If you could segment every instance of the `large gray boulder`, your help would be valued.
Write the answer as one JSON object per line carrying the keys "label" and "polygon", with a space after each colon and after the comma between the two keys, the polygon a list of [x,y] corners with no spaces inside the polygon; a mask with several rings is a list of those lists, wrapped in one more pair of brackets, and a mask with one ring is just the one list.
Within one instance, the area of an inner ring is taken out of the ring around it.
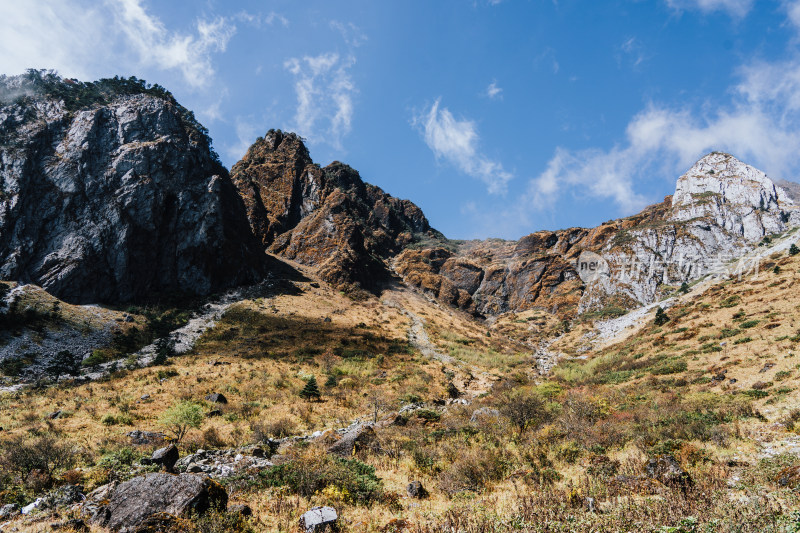
{"label": "large gray boulder", "polygon": [[338,516],[336,511],[333,507],[325,506],[323,507],[315,507],[303,514],[300,519],[299,524],[300,528],[307,533],[320,533],[324,531],[336,531]]}
{"label": "large gray boulder", "polygon": [[137,477],[118,485],[106,485],[97,489],[88,496],[83,508],[93,524],[124,533],[132,532],[147,519],[153,515],[163,513],[179,517],[194,514],[202,514],[212,508],[225,509],[227,505],[227,494],[224,488],[216,482],[203,475],[187,474],[174,475],[165,473],[156,473]]}
{"label": "large gray boulder", "polygon": [[[0,279],[34,283],[70,303],[119,302],[142,299],[154,293],[175,292],[206,294],[221,288],[260,280],[267,269],[261,245],[251,233],[243,205],[226,171],[213,154],[204,128],[167,93],[130,87],[121,91],[111,84],[105,94],[79,100],[73,92],[80,82],[69,82],[52,75],[28,75],[9,78],[0,75]],[[99,82],[91,90],[102,93]],[[11,93],[28,95],[11,99]]]}
{"label": "large gray boulder", "polygon": [[369,449],[378,450],[377,436],[371,424],[364,424],[362,425],[357,425],[349,430],[338,440],[327,449],[330,453],[344,457],[349,457],[363,450]]}

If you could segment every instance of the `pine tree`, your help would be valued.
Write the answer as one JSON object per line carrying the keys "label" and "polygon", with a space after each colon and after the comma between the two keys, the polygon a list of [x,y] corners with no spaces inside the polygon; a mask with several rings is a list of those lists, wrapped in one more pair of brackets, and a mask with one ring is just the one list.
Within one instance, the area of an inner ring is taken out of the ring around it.
{"label": "pine tree", "polygon": [[656,326],[660,326],[666,323],[670,320],[666,313],[662,307],[658,307],[656,313],[654,322]]}
{"label": "pine tree", "polygon": [[792,244],[789,249],[789,255],[793,256],[798,254],[799,252],[800,254],[800,249],[796,244]]}
{"label": "pine tree", "polygon": [[314,376],[311,376],[304,387],[299,394],[301,398],[311,401],[312,400],[318,400],[322,397],[316,380]]}
{"label": "pine tree", "polygon": [[683,282],[680,287],[679,290],[682,294],[685,294],[689,292],[689,286],[687,282]]}

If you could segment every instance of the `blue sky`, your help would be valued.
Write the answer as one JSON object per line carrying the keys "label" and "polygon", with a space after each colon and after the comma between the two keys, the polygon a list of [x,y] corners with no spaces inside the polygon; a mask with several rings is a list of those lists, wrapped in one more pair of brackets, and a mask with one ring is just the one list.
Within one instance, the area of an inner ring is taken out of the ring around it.
{"label": "blue sky", "polygon": [[673,192],[676,178],[708,150],[725,150],[774,176],[792,180],[800,177],[800,0],[572,0],[273,1],[37,0],[28,2],[0,1],[0,73],[17,74],[29,67],[57,69],[62,75],[88,80],[115,75],[133,75],[167,87],[208,126],[216,147],[227,167],[237,161],[254,139],[272,127],[295,131],[308,140],[313,159],[323,165],[338,159],[358,169],[364,179],[421,206],[433,225],[451,238],[519,237],[536,230],[591,225],[633,213]]}

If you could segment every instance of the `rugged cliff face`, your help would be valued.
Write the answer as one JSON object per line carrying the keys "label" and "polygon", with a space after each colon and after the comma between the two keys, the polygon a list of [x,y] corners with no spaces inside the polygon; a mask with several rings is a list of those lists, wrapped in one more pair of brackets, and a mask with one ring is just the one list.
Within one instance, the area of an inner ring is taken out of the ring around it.
{"label": "rugged cliff face", "polygon": [[[594,229],[574,228],[552,232],[537,232],[512,243],[493,240],[464,243],[455,252],[440,248],[407,250],[397,256],[393,263],[406,282],[429,292],[445,302],[479,314],[489,315],[538,307],[569,316],[611,307],[632,307],[653,302],[665,291],[704,275],[747,252],[767,236],[782,233],[800,224],[800,212],[787,191],[776,185],[763,173],[726,154],[715,152],[704,157],[679,179],[674,195],[634,216],[606,223]],[[581,279],[577,262],[583,250],[598,253],[607,264],[607,272],[586,282]]]}
{"label": "rugged cliff face", "polygon": [[0,279],[37,283],[54,295],[71,302],[120,302],[141,299],[158,292],[175,291],[205,294],[222,287],[258,280],[266,271],[264,254],[249,229],[241,201],[227,173],[215,157],[204,128],[161,87],[150,88],[137,80],[104,80],[91,84],[60,79],[52,74],[32,73],[22,76],[0,79]]}
{"label": "rugged cliff face", "polygon": [[444,242],[443,237],[431,227],[420,209],[409,201],[393,198],[377,187],[364,183],[357,172],[349,166],[336,162],[322,168],[313,163],[301,139],[295,134],[271,130],[251,147],[243,159],[231,168],[232,179],[244,201],[252,229],[271,252],[306,265],[315,266],[322,279],[341,287],[359,286],[373,291],[392,276],[386,261],[412,243],[435,241]]}

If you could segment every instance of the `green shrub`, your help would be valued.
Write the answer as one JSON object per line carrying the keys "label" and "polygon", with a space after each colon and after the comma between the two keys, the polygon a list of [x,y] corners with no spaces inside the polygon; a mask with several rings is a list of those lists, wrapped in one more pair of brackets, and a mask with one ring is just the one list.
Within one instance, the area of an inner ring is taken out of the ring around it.
{"label": "green shrub", "polygon": [[191,401],[184,401],[175,404],[164,412],[160,418],[160,423],[168,428],[173,434],[179,443],[190,429],[200,427],[204,418],[203,412],[201,406]]}
{"label": "green shrub", "polygon": [[720,302],[720,308],[728,308],[735,307],[740,301],[740,297],[737,295],[733,295],[726,298]]}
{"label": "green shrub", "polygon": [[419,418],[429,422],[435,422],[441,419],[441,413],[435,410],[431,409],[420,409],[415,412],[415,415]]}
{"label": "green shrub", "polygon": [[309,497],[329,487],[334,487],[346,502],[368,505],[380,499],[383,491],[382,482],[375,474],[375,468],[356,459],[346,459],[325,454],[314,457],[304,457],[261,471],[257,483],[269,487],[287,486],[294,493],[305,497]]}
{"label": "green shrub", "polygon": [[666,362],[652,369],[651,373],[655,375],[665,375],[683,372],[687,370],[687,363],[682,360],[675,360]]}
{"label": "green shrub", "polygon": [[754,327],[759,324],[760,320],[750,320],[743,322],[740,324],[740,328],[743,329],[748,329]]}

